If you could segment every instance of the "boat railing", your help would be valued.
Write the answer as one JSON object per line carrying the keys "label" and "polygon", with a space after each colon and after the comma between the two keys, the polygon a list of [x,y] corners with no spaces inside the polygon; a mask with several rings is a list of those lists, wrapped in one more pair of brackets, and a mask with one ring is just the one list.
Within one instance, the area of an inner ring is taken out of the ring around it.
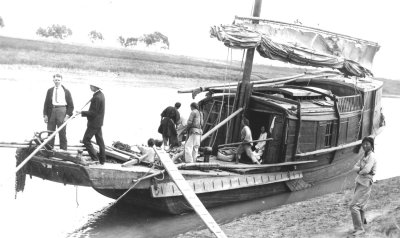
{"label": "boat railing", "polygon": [[348,112],[360,110],[362,109],[362,99],[361,95],[351,95],[353,96],[349,96],[337,97],[338,100],[337,103],[339,111],[339,112],[343,113],[344,112]]}

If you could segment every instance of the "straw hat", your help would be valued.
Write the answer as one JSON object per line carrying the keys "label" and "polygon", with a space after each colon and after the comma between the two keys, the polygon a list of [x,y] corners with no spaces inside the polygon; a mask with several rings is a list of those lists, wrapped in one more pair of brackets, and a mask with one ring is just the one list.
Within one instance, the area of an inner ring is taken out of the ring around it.
{"label": "straw hat", "polygon": [[93,79],[89,81],[89,85],[90,85],[102,90],[103,88],[101,81],[99,79],[95,80],[94,81]]}

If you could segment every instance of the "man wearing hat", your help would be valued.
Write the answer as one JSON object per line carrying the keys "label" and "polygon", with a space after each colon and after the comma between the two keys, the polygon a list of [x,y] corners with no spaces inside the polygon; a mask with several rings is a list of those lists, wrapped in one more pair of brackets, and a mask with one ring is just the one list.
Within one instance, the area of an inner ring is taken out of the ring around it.
{"label": "man wearing hat", "polygon": [[[83,142],[90,156],[93,160],[100,161],[100,164],[104,164],[106,156],[105,153],[105,147],[103,138],[102,133],[102,127],[104,119],[105,109],[105,97],[97,83],[91,83],[90,88],[93,93],[93,96],[90,102],[90,106],[88,111],[83,111],[79,112],[83,117],[87,117],[88,122],[86,131],[83,138]],[[92,136],[95,136],[97,143],[99,147],[99,156],[95,151],[91,142]]]}
{"label": "man wearing hat", "polygon": [[159,133],[162,134],[164,146],[165,149],[167,145],[169,142],[169,146],[172,147],[178,146],[178,141],[176,127],[177,124],[180,119],[180,114],[178,110],[180,108],[181,104],[180,102],[176,102],[174,107],[170,106],[164,109],[164,110],[161,114],[161,121],[158,130]]}
{"label": "man wearing hat", "polygon": [[365,216],[366,209],[367,203],[369,199],[373,182],[373,177],[376,173],[376,161],[374,151],[374,138],[370,137],[364,137],[361,146],[364,151],[363,157],[353,166],[353,171],[357,173],[357,176],[355,180],[356,185],[354,191],[353,197],[350,205],[350,209],[354,228],[353,235],[355,236],[365,233],[364,226],[367,222]]}
{"label": "man wearing hat", "polygon": [[[44,122],[47,123],[47,130],[51,131],[55,131],[56,127],[60,127],[72,115],[74,107],[72,97],[70,91],[61,84],[62,80],[62,74],[54,74],[53,77],[54,87],[48,89],[45,100],[44,105],[43,112]],[[60,149],[67,150],[66,126],[61,130],[59,131]],[[54,138],[47,144],[54,148]]]}

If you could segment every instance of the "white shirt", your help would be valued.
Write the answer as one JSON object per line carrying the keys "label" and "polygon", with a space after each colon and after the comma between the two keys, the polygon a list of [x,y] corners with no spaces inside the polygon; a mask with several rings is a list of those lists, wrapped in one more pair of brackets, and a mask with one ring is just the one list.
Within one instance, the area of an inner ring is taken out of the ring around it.
{"label": "white shirt", "polygon": [[[57,88],[58,87],[54,87],[52,99],[52,102],[53,106],[65,106],[67,105],[65,97],[65,92],[62,86],[61,85]],[[57,95],[57,99],[56,97]]]}
{"label": "white shirt", "polygon": [[[266,143],[266,141],[261,141],[260,143],[259,141],[255,147],[256,149],[260,149],[263,150]],[[267,139],[267,133],[265,132],[263,133],[261,133],[258,139],[258,140],[262,140]]]}

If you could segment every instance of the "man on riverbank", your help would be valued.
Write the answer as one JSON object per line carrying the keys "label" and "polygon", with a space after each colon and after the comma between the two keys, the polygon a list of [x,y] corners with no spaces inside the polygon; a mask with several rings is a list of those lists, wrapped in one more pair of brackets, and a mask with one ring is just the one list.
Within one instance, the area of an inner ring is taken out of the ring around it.
{"label": "man on riverbank", "polygon": [[374,139],[371,137],[365,137],[362,141],[362,147],[364,151],[364,155],[355,165],[353,169],[357,174],[356,180],[356,186],[354,192],[353,198],[350,204],[350,208],[354,229],[352,234],[356,236],[364,233],[365,231],[362,224],[366,224],[365,211],[366,206],[370,196],[373,182],[373,177],[376,172],[376,163],[374,151]]}
{"label": "man on riverbank", "polygon": [[[86,131],[83,138],[83,142],[91,158],[96,161],[100,161],[100,164],[104,164],[106,156],[105,153],[105,146],[102,134],[102,128],[104,119],[105,111],[105,98],[102,92],[100,87],[93,83],[90,86],[91,91],[93,92],[93,96],[90,102],[90,106],[88,111],[83,111],[79,112],[83,117],[87,117],[88,122]],[[99,147],[99,156],[95,151],[91,142],[92,136],[95,136],[96,140]]]}
{"label": "man on riverbank", "polygon": [[180,102],[176,102],[174,107],[172,106],[165,108],[161,114],[161,121],[158,130],[159,133],[162,134],[164,146],[164,149],[166,149],[168,144],[170,148],[177,146],[178,146],[178,142],[176,126],[180,118],[180,114],[178,110],[180,108],[181,104]]}
{"label": "man on riverbank", "polygon": [[[54,74],[53,77],[53,81],[55,86],[48,89],[45,100],[44,105],[43,112],[44,122],[47,123],[47,131],[55,131],[57,127],[59,127],[71,117],[73,112],[74,108],[72,97],[70,91],[62,85],[62,74]],[[59,131],[60,149],[67,150],[66,126]],[[47,144],[54,148],[54,138]]]}

